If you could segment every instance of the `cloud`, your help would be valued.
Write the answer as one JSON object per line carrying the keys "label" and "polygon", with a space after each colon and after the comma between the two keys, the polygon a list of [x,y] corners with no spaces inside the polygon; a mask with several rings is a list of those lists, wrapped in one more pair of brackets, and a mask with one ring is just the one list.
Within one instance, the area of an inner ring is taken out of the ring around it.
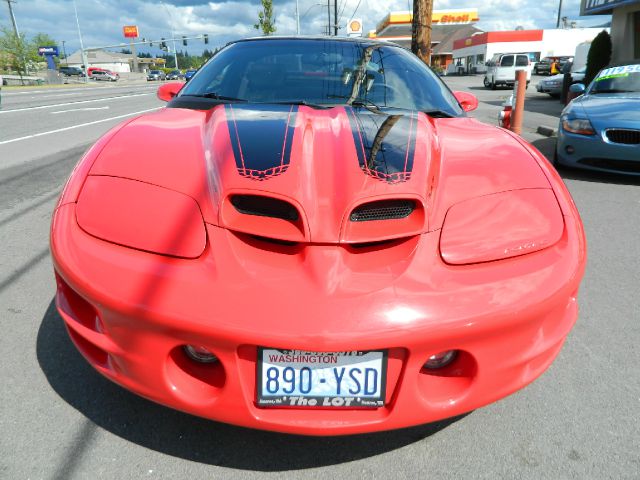
{"label": "cloud", "polygon": [[[138,25],[141,36],[147,39],[169,38],[172,30],[176,37],[208,34],[210,38],[209,48],[221,46],[237,38],[260,35],[252,26],[257,22],[260,0],[168,0],[164,2],[157,0],[77,0],[78,13],[85,47],[111,45],[126,42],[121,33],[123,25]],[[519,26],[526,28],[551,28],[555,26],[559,0],[435,0],[435,9],[475,7],[479,9],[480,20],[478,27],[487,30],[512,29]],[[46,33],[59,41],[65,40],[68,54],[80,47],[72,0],[21,0],[13,5],[19,28],[30,37],[39,32]],[[408,10],[412,4],[411,0],[338,0],[341,27],[354,15],[363,19],[365,31],[372,29],[389,11]],[[302,34],[322,34],[327,30],[327,9],[323,0],[298,0]],[[277,34],[296,34],[295,0],[274,0]],[[578,17],[580,0],[563,0],[563,15],[573,19]],[[186,49],[179,41],[177,47],[198,54],[206,47],[201,40],[190,40]],[[10,25],[6,4],[3,0],[0,7],[0,24]],[[148,51],[155,54],[161,53],[154,44],[154,48],[139,47],[139,51]]]}

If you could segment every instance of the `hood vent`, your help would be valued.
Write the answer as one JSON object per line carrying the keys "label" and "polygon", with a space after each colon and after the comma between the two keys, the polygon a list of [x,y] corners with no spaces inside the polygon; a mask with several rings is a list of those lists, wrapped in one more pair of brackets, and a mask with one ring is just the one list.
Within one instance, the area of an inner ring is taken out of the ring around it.
{"label": "hood vent", "polygon": [[246,215],[251,215],[255,216],[276,218],[288,221],[295,222],[299,221],[299,214],[297,209],[291,204],[285,201],[270,197],[255,195],[233,195],[230,200],[232,204],[239,213]]}
{"label": "hood vent", "polygon": [[362,222],[382,220],[387,220],[402,219],[407,217],[415,210],[415,201],[403,199],[401,200],[384,200],[367,203],[359,206],[351,212],[350,219],[353,222]]}

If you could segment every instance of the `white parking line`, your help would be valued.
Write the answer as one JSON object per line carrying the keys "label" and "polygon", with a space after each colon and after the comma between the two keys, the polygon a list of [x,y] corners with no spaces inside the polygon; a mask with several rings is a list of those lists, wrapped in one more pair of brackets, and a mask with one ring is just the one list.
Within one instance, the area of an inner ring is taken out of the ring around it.
{"label": "white parking line", "polygon": [[109,106],[105,106],[103,107],[92,107],[78,108],[66,110],[50,112],[52,114],[56,114],[72,112],[83,111],[88,111],[105,110],[110,108]]}
{"label": "white parking line", "polygon": [[0,141],[0,145],[7,144],[38,137],[52,134],[101,123],[111,121],[157,110],[163,107],[155,107],[155,108],[139,111],[117,116],[81,124],[49,131],[26,136],[3,141]]}
{"label": "white parking line", "polygon": [[89,103],[102,102],[110,100],[114,100],[128,98],[153,95],[153,93],[142,93],[140,94],[124,95],[118,96],[108,97],[97,99],[87,100],[72,102],[58,104],[46,105],[16,109],[8,110],[0,110],[0,115],[3,114],[18,112],[35,110],[49,108],[61,107],[71,105],[84,104]]}

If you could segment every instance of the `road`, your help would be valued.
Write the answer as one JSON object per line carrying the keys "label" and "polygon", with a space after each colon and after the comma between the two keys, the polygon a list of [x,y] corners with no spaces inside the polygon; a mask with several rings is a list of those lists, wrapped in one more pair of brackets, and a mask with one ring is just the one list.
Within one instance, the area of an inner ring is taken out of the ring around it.
{"label": "road", "polygon": [[[53,303],[54,283],[48,248],[48,229],[55,201],[65,180],[83,151],[99,136],[124,118],[162,106],[150,85],[101,86],[48,90],[4,90],[0,120],[0,242],[4,253],[0,259],[0,320],[2,325],[0,375],[0,479],[171,478],[403,478],[640,479],[640,348],[640,309],[637,301],[640,264],[640,180],[624,177],[562,172],[582,214],[589,244],[589,262],[580,295],[581,315],[558,359],[541,378],[523,390],[499,402],[449,421],[399,431],[340,438],[310,438],[261,432],[219,424],[170,410],[126,392],[95,373],[72,347]],[[529,89],[523,136],[550,155],[554,141],[533,133],[539,124],[554,126],[561,108],[556,101]],[[480,77],[453,77],[445,79],[453,89],[465,89],[479,96],[478,118],[493,124],[507,91],[483,90]]]}

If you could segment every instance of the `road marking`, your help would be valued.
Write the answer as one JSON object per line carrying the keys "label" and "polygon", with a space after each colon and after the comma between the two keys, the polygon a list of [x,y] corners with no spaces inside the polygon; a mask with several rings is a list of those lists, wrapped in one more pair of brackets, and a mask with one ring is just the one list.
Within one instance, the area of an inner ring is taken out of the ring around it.
{"label": "road marking", "polygon": [[56,114],[72,112],[81,111],[90,111],[101,110],[105,110],[110,108],[109,106],[106,106],[102,107],[89,107],[72,109],[59,111],[49,112],[52,114]]}
{"label": "road marking", "polygon": [[0,145],[7,144],[38,137],[56,133],[58,133],[78,128],[88,126],[119,119],[141,114],[157,110],[163,107],[155,107],[155,108],[139,111],[117,116],[72,126],[26,136],[3,141],[0,141]]}
{"label": "road marking", "polygon": [[65,103],[22,108],[18,109],[6,110],[0,110],[0,114],[6,114],[15,112],[28,111],[49,108],[61,107],[71,105],[84,104],[89,103],[102,102],[110,100],[114,100],[128,98],[143,96],[149,96],[154,94],[152,93],[142,93],[140,94],[136,94],[108,97],[97,99],[87,100]]}

